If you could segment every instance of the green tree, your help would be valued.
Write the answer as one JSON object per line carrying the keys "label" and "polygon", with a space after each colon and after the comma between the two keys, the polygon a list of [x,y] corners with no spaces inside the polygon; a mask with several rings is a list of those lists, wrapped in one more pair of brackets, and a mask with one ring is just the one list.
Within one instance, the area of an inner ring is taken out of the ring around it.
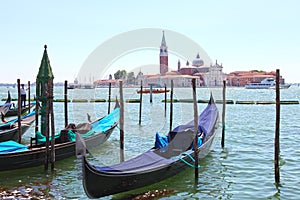
{"label": "green tree", "polygon": [[126,70],[118,70],[114,75],[114,77],[116,80],[121,79],[125,79],[127,74]]}

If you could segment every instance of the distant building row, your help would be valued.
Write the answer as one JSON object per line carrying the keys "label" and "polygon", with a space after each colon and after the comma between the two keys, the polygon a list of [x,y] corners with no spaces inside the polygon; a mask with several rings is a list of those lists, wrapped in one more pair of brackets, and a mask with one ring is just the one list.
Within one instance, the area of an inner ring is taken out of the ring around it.
{"label": "distant building row", "polygon": [[[191,66],[188,60],[185,66],[182,66],[180,61],[178,59],[177,70],[169,71],[168,54],[168,46],[167,48],[164,32],[163,33],[159,55],[160,69],[160,73],[155,75],[145,75],[141,72],[138,73],[135,80],[135,85],[139,85],[142,80],[145,87],[150,84],[155,85],[166,86],[170,87],[172,79],[175,87],[190,87],[191,85],[192,79],[196,79],[197,87],[218,87],[223,85],[223,81],[226,80],[228,86],[244,86],[248,83],[253,82],[259,82],[268,77],[275,78],[275,72],[249,71],[238,71],[232,72],[228,74],[223,73],[223,66],[216,61],[215,64],[210,64],[210,67],[205,66],[203,61],[200,57],[199,52],[196,57],[192,62]],[[111,83],[113,87],[117,84],[117,80],[113,80],[111,76],[109,80],[99,80],[94,83],[96,87],[104,87]],[[281,76],[281,83],[284,84],[284,80]]]}
{"label": "distant building row", "polygon": [[[250,71],[238,71],[232,72],[226,75],[226,81],[228,86],[242,86],[242,87],[249,83],[259,83],[266,78],[274,78],[274,80],[276,76],[276,72],[274,71],[269,72],[254,70]],[[285,84],[285,79],[280,76],[280,82],[281,84]]]}
{"label": "distant building row", "polygon": [[[160,48],[159,58],[160,66],[160,73],[155,75],[145,75],[141,72],[137,75],[135,84],[140,84],[141,81],[143,81],[143,85],[153,84],[162,86],[167,85],[169,88],[172,79],[175,87],[190,87],[191,85],[192,79],[196,79],[196,83],[198,87],[201,86],[214,87],[223,85],[223,81],[226,77],[222,71],[223,67],[216,62],[214,65],[210,64],[210,67],[204,67],[204,62],[200,57],[199,52],[196,57],[192,62],[191,66],[188,60],[183,68],[179,59],[178,61],[177,70],[173,71],[169,71],[168,54],[168,46],[167,48],[164,32],[163,33],[162,40]],[[94,83],[99,87],[104,86],[110,83],[115,85],[114,80],[99,80]]]}

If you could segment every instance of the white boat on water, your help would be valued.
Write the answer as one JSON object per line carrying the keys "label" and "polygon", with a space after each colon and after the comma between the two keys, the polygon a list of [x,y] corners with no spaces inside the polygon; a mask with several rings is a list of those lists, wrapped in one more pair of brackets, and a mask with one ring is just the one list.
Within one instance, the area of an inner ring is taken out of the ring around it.
{"label": "white boat on water", "polygon": [[[274,79],[275,78],[267,78],[263,79],[260,83],[250,83],[246,85],[245,86],[246,89],[275,89],[276,85],[276,83]],[[292,85],[290,84],[281,84],[280,87],[280,89],[286,89],[290,87]]]}

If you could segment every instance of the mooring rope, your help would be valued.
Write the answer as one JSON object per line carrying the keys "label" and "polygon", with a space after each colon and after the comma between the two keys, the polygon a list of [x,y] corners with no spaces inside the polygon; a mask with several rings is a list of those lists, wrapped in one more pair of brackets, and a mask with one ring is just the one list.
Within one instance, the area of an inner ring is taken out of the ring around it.
{"label": "mooring rope", "polygon": [[195,165],[193,165],[188,162],[181,157],[185,155],[187,155],[195,164],[195,160],[190,154],[184,153],[182,153],[178,156],[180,156],[179,159],[187,165],[193,168],[201,168],[200,167],[200,165],[197,165],[199,166],[195,167]]}
{"label": "mooring rope", "polygon": [[[227,130],[227,127],[225,123],[224,126],[224,130]],[[219,126],[222,127],[223,127],[222,123],[220,121]]]}

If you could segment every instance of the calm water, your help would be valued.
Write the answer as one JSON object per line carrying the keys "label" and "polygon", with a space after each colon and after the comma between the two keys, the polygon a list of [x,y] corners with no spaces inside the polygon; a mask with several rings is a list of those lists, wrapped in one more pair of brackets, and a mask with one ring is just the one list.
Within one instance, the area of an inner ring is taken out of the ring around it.
{"label": "calm water", "polygon": [[[281,185],[276,187],[274,183],[274,149],[275,119],[275,105],[242,105],[234,104],[226,106],[226,137],[224,150],[220,146],[220,134],[212,151],[206,158],[200,161],[199,182],[198,186],[194,186],[194,169],[189,169],[176,176],[149,187],[125,194],[110,196],[103,199],[121,199],[136,194],[159,190],[167,190],[168,195],[158,198],[162,199],[300,199],[300,167],[299,163],[300,157],[300,105],[281,105],[280,165]],[[29,194],[37,198],[58,199],[87,199],[79,178],[80,168],[80,161],[74,157],[56,163],[55,172],[44,172],[43,167],[39,167],[8,172],[0,172],[0,192],[6,191],[10,192],[14,191],[25,194]],[[139,104],[125,104],[125,159],[128,159],[145,151],[153,145],[156,132],[165,133],[169,128],[169,116],[164,117],[164,103],[160,102],[164,98],[164,94],[155,94],[153,104],[149,104],[149,96],[143,95],[143,103],[142,126],[138,125]],[[90,159],[93,163],[103,165],[113,164],[119,161],[119,133],[117,128],[109,140],[101,146],[91,151]],[[93,119],[104,115],[107,111],[107,103],[69,103],[69,122],[80,122],[87,121],[86,113],[90,113]],[[227,100],[275,100],[275,90],[248,90],[241,88],[227,88]],[[175,103],[173,127],[191,120],[193,115],[193,105],[189,103]],[[94,90],[69,90],[69,98],[80,99],[102,98],[107,99],[109,89],[96,89]],[[64,127],[63,103],[54,103],[55,115],[55,125],[57,132]],[[281,100],[300,100],[300,88],[293,86],[286,90],[281,90]],[[216,100],[222,98],[222,89],[207,90],[202,88],[197,90],[198,99],[208,99],[211,90]],[[176,98],[192,98],[191,89],[175,89],[174,94]],[[16,88],[0,87],[0,98],[6,98],[8,89],[12,92],[12,98],[16,98]],[[134,98],[139,98],[134,89],[125,88],[125,99]],[[58,99],[63,98],[63,87],[56,87],[54,96]],[[33,135],[33,126],[24,136],[24,143]],[[199,113],[203,110],[206,104],[198,104]],[[113,98],[118,95],[118,89],[113,89],[112,94]]]}

